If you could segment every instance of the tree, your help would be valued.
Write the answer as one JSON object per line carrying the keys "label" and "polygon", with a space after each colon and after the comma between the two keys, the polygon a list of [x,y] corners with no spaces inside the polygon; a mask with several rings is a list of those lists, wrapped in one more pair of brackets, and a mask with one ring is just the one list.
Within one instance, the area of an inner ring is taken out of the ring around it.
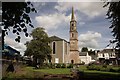
{"label": "tree", "polygon": [[20,42],[20,37],[21,39],[20,35],[20,32],[24,32],[26,37],[28,37],[27,27],[29,26],[33,27],[29,14],[32,12],[36,12],[35,8],[34,8],[32,3],[30,2],[3,2],[2,5],[2,24],[4,29],[5,35],[3,36],[8,35],[8,31],[12,30],[13,33],[17,35],[16,39],[15,40],[16,42]]}
{"label": "tree", "polygon": [[109,19],[111,23],[111,26],[108,28],[112,29],[113,37],[114,35],[115,40],[110,41],[110,43],[113,43],[111,44],[116,43],[116,47],[117,49],[118,47],[119,51],[118,57],[120,58],[120,1],[118,2],[107,2],[104,6],[104,7],[108,6],[108,10],[106,16],[107,14],[107,19]]}
{"label": "tree", "polygon": [[81,50],[81,52],[88,52],[88,48],[87,47],[83,47]]}
{"label": "tree", "polygon": [[50,52],[51,54],[51,49],[49,45],[50,40],[47,34],[44,30],[43,28],[37,28],[33,30],[31,34],[31,35],[33,38],[31,41],[26,43],[27,50],[26,48],[25,55],[28,56],[32,56],[32,54],[34,59],[35,65],[38,64],[38,61],[41,66],[46,59],[50,60],[51,59],[51,55]]}
{"label": "tree", "polygon": [[95,49],[94,52],[91,48],[88,52],[89,55],[95,55]]}

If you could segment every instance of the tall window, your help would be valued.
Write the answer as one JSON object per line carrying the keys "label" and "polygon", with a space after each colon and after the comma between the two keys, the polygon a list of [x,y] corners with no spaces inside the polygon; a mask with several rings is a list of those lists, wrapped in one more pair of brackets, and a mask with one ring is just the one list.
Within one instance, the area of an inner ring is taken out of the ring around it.
{"label": "tall window", "polygon": [[74,37],[74,34],[72,32],[72,37]]}
{"label": "tall window", "polygon": [[53,42],[53,54],[55,54],[55,42]]}
{"label": "tall window", "polygon": [[73,26],[74,26],[73,22],[72,25]]}

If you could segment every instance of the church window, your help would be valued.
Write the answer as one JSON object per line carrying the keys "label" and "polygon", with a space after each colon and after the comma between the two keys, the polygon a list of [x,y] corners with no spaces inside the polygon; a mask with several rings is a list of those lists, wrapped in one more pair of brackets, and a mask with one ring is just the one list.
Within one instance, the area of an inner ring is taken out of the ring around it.
{"label": "church window", "polygon": [[54,41],[53,43],[53,54],[55,54],[55,49],[56,51],[55,45],[56,45]]}
{"label": "church window", "polygon": [[73,22],[72,25],[73,26],[74,26]]}
{"label": "church window", "polygon": [[72,37],[74,37],[74,34],[72,32]]}

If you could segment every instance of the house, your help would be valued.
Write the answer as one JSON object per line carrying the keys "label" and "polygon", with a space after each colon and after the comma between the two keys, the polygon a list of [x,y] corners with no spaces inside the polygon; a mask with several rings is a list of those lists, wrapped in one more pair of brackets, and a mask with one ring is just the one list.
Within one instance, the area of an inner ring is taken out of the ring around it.
{"label": "house", "polygon": [[101,50],[99,53],[98,51],[98,55],[97,59],[98,59],[100,63],[105,64],[116,64],[116,58],[115,49],[105,49]]}
{"label": "house", "polygon": [[9,46],[6,44],[4,44],[4,49],[2,53],[2,57],[4,58],[11,59],[15,58],[15,56],[20,56],[20,52],[10,46]]}
{"label": "house", "polygon": [[93,61],[92,58],[88,53],[89,52],[80,52],[79,55],[80,59],[82,63],[85,62],[83,63],[88,64]]}
{"label": "house", "polygon": [[52,53],[51,54],[52,58],[51,62],[54,63],[68,63],[69,47],[69,42],[68,42],[65,40],[56,36],[51,36],[50,39],[51,39],[50,46],[52,49]]}

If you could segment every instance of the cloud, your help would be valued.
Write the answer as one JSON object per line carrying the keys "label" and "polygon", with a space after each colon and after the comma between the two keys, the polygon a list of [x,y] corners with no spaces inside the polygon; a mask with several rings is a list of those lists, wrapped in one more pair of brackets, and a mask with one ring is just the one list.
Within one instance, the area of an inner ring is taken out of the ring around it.
{"label": "cloud", "polygon": [[100,39],[102,37],[100,33],[92,31],[88,31],[88,32],[84,34],[80,34],[79,37],[79,46],[80,48],[84,47],[93,48],[98,48],[99,46],[98,39]]}
{"label": "cloud", "polygon": [[74,9],[85,14],[86,15],[90,18],[95,18],[93,17],[98,16],[104,13],[105,13],[105,12],[107,8],[103,8],[104,3],[98,2],[62,2],[64,3],[60,2],[62,3],[57,3],[59,4],[54,7],[60,12],[64,12],[71,9],[72,5],[74,8]]}
{"label": "cloud", "polygon": [[34,19],[37,21],[38,26],[43,27],[47,30],[56,29],[60,26],[59,25],[66,23],[69,23],[70,18],[70,14],[69,16],[65,16],[65,14],[58,13],[60,14],[56,13],[55,14],[51,14],[47,15],[38,16]]}
{"label": "cloud", "polygon": [[5,39],[5,44],[6,44],[19,51],[20,51],[21,55],[23,55],[25,50],[26,50],[26,46],[24,45],[26,41],[29,41],[33,38],[29,37],[24,37],[23,35],[20,43],[15,42],[13,38],[6,36]]}

